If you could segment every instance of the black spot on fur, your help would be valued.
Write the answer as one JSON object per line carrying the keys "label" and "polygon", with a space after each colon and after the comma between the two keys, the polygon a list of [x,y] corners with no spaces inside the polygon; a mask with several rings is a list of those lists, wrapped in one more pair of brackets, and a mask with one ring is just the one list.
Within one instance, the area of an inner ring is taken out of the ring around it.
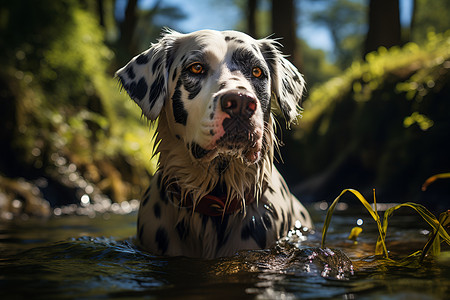
{"label": "black spot on fur", "polygon": [[133,99],[137,99],[140,101],[143,99],[147,92],[148,88],[148,86],[144,78],[141,78],[136,85],[132,91],[131,90],[132,95],[130,95]]}
{"label": "black spot on fur", "polygon": [[136,59],[136,63],[140,65],[145,64],[149,62],[149,59],[147,55],[146,54],[143,54],[139,55]]}
{"label": "black spot on fur", "polygon": [[155,217],[159,219],[161,216],[161,207],[159,203],[157,201],[153,207],[153,209]]}
{"label": "black spot on fur", "polygon": [[157,178],[157,186],[158,190],[161,190],[162,182],[162,177],[161,173],[158,173]]}
{"label": "black spot on fur", "polygon": [[195,142],[191,144],[190,147],[191,152],[194,157],[194,158],[199,159],[203,158],[206,154],[207,155],[210,151],[203,148]]}
{"label": "black spot on fur", "polygon": [[262,218],[263,223],[267,229],[271,229],[272,227],[272,219],[270,215],[266,212],[266,214],[265,212]]}
{"label": "black spot on fur", "polygon": [[267,203],[269,204],[264,204],[264,208],[268,211],[264,214],[269,214],[274,220],[278,220],[279,216],[278,218],[278,214],[276,210],[276,208],[275,210],[272,203]]}
{"label": "black spot on fur", "polygon": [[167,249],[168,249],[169,241],[167,230],[162,227],[159,227],[157,231],[156,230],[155,240],[157,244],[158,248],[162,253],[162,254],[166,253]]}
{"label": "black spot on fur", "polygon": [[143,241],[144,231],[144,226],[139,226],[138,224],[138,235],[139,241]]}
{"label": "black spot on fur", "polygon": [[156,102],[156,101],[160,96],[163,93],[164,89],[165,82],[164,78],[162,74],[160,74],[157,78],[152,84],[150,88],[149,100],[150,104],[150,110],[151,110]]}
{"label": "black spot on fur", "polygon": [[179,140],[181,140],[181,138],[178,134],[176,135],[174,136]]}
{"label": "black spot on fur", "polygon": [[168,200],[165,189],[162,186],[162,178],[161,174],[158,174],[157,183],[157,187],[159,191],[160,197],[160,198],[163,202],[163,203],[167,204]]}
{"label": "black spot on fur", "polygon": [[126,70],[126,72],[128,76],[130,79],[134,79],[135,77],[135,75],[133,67],[130,65]]}
{"label": "black spot on fur", "polygon": [[[185,89],[189,93],[188,98],[190,100],[194,99],[202,89],[201,81],[197,79],[192,79],[190,80],[183,80],[183,85]],[[204,77],[202,76],[197,76],[200,77]]]}
{"label": "black spot on fur", "polygon": [[179,236],[181,240],[185,239],[189,234],[189,231],[190,227],[183,222],[179,222],[176,226],[176,229]]}
{"label": "black spot on fur", "polygon": [[176,52],[177,52],[178,48],[178,44],[179,43],[175,42],[173,44],[169,46],[166,52],[166,66],[167,70],[170,70],[174,61]]}
{"label": "black spot on fur", "polygon": [[182,80],[178,80],[174,93],[172,97],[172,105],[174,117],[176,122],[183,125],[186,125],[187,121],[188,114],[184,107],[184,105],[181,98],[182,97],[182,93],[180,89],[181,81]]}
{"label": "black spot on fur", "polygon": [[279,229],[279,235],[280,237],[284,237],[286,235],[287,231],[287,229],[285,227],[286,223],[285,225],[285,221],[284,217],[283,217],[280,228]]}
{"label": "black spot on fur", "polygon": [[145,197],[150,194],[151,189],[151,185],[150,184],[144,193],[144,197]]}
{"label": "black spot on fur", "polygon": [[146,194],[144,197],[144,199],[142,205],[143,206],[145,206],[147,203],[150,197],[150,196]]}
{"label": "black spot on fur", "polygon": [[290,192],[288,187],[286,183],[287,182],[282,181],[281,188],[282,189],[280,189],[282,193],[284,198],[289,198],[290,196]]}
{"label": "black spot on fur", "polygon": [[306,221],[307,219],[307,217],[304,211],[300,211],[301,217],[304,218],[302,219]]}
{"label": "black spot on fur", "polygon": [[292,219],[291,214],[288,214],[287,217],[287,228],[290,229],[292,228]]}
{"label": "black spot on fur", "polygon": [[266,238],[266,229],[263,223],[262,219],[257,219],[254,215],[251,220],[248,224],[244,226],[241,232],[241,238],[244,240],[248,240],[250,237],[254,239],[258,246],[263,250],[266,246],[267,239]]}
{"label": "black spot on fur", "polygon": [[211,217],[211,220],[216,230],[217,236],[217,243],[216,252],[218,252],[223,245],[225,245],[230,235],[226,233],[226,230],[228,225],[229,215],[225,215],[222,217],[223,216],[215,217]]}
{"label": "black spot on fur", "polygon": [[291,85],[290,85],[289,81],[285,78],[283,78],[282,81],[283,87],[289,94],[293,95],[294,93],[294,92]]}
{"label": "black spot on fur", "polygon": [[281,193],[283,197],[284,198],[290,197],[289,196],[285,188],[282,187],[280,190]]}
{"label": "black spot on fur", "polygon": [[142,206],[145,206],[150,198],[151,184],[146,190],[143,195],[143,199]]}
{"label": "black spot on fur", "polygon": [[234,41],[240,44],[246,43],[242,40],[240,39],[238,39],[235,37],[225,36],[225,41],[227,42]]}
{"label": "black spot on fur", "polygon": [[175,68],[174,72],[173,70],[172,81],[175,81],[177,74],[177,68]]}
{"label": "black spot on fur", "polygon": [[[206,77],[208,73],[209,67],[206,63],[203,64],[204,70],[201,74],[194,74],[189,71],[189,68],[186,68],[181,71],[181,76],[182,84],[185,90],[189,93],[187,98],[190,100],[194,99],[200,92],[202,88],[202,82]],[[206,59],[202,54],[197,56],[198,61],[205,61]],[[183,66],[187,67],[188,62],[182,62]],[[192,62],[192,59],[188,61]]]}
{"label": "black spot on fur", "polygon": [[284,117],[285,117],[286,120],[291,120],[290,113],[292,110],[292,108],[288,105],[286,101],[281,101],[279,100],[278,102]]}
{"label": "black spot on fur", "polygon": [[268,43],[263,43],[260,48],[260,50],[269,68],[269,70],[271,74],[275,74],[275,71],[277,60],[276,48],[272,45]]}
{"label": "black spot on fur", "polygon": [[155,73],[157,68],[161,65],[161,57],[158,57],[154,62],[152,66],[152,74],[154,74]]}
{"label": "black spot on fur", "polygon": [[168,200],[165,189],[163,188],[161,188],[160,191],[160,198],[163,202],[163,203],[167,204]]}

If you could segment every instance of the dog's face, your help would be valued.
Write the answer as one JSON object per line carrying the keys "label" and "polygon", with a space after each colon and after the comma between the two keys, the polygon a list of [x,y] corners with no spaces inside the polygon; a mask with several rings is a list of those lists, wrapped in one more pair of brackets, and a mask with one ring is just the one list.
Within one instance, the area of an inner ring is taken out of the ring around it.
{"label": "dog's face", "polygon": [[284,59],[271,40],[256,40],[241,32],[204,30],[188,34],[168,33],[156,44],[146,51],[132,59],[128,64],[116,73],[124,88],[130,96],[141,108],[145,116],[152,120],[156,119],[160,113],[164,113],[171,133],[175,138],[184,142],[193,160],[208,162],[218,157],[241,157],[246,164],[257,163],[264,154],[264,133],[269,127],[271,104],[271,99],[276,98],[280,109],[289,124],[298,116],[298,105],[305,82],[294,66]]}

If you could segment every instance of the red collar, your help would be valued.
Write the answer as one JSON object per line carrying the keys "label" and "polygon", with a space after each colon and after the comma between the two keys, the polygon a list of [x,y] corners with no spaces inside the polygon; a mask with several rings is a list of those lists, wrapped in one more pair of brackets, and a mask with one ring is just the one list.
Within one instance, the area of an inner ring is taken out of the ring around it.
{"label": "red collar", "polygon": [[[211,216],[221,216],[225,214],[233,214],[241,210],[242,206],[242,199],[237,197],[232,199],[227,206],[227,199],[226,195],[220,196],[216,196],[209,194],[200,199],[195,206],[194,211],[204,215]],[[178,206],[186,208],[193,208],[193,203],[192,198],[190,195],[183,200],[185,201],[178,201]],[[256,201],[253,193],[250,192],[245,194],[245,204],[248,205]],[[179,186],[175,185],[174,191],[173,195],[180,200]]]}
{"label": "red collar", "polygon": [[[194,211],[209,216],[221,216],[225,214],[233,214],[242,209],[242,199],[235,198],[230,201],[228,205],[226,205],[226,196],[219,197],[212,195],[206,195],[199,201],[195,207]],[[245,196],[245,204],[248,205],[255,201],[255,197],[249,193]],[[182,206],[187,207],[192,207],[193,205],[191,197],[189,197],[183,202]]]}

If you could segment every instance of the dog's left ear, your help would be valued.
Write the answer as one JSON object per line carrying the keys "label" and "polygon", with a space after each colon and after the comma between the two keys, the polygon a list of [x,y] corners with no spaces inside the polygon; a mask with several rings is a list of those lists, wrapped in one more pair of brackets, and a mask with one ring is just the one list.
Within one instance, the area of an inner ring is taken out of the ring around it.
{"label": "dog's left ear", "polygon": [[133,58],[127,65],[117,71],[116,75],[123,87],[131,98],[137,103],[146,117],[151,120],[155,120],[158,116],[168,96],[168,76],[170,60],[170,50],[176,35],[176,32],[167,32],[158,43],[154,44],[147,50]]}
{"label": "dog's left ear", "polygon": [[261,51],[270,69],[272,94],[276,96],[277,103],[288,125],[296,120],[299,115],[301,110],[300,108],[301,100],[305,86],[305,82],[303,77],[294,65],[286,59],[283,56],[276,46],[277,42],[269,39],[259,40]]}

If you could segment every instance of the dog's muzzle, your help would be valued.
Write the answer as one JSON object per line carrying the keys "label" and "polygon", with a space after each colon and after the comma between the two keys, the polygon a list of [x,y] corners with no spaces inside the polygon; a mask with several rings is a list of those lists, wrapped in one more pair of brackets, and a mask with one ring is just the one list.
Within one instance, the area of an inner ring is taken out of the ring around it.
{"label": "dog's muzzle", "polygon": [[255,112],[257,108],[257,102],[255,98],[249,93],[245,91],[236,91],[229,92],[223,95],[220,99],[220,103],[222,111],[228,114],[232,118],[240,118],[243,120],[251,118]]}
{"label": "dog's muzzle", "polygon": [[217,145],[228,151],[239,153],[244,157],[247,162],[252,163],[256,162],[260,158],[262,131],[262,122],[258,122],[256,114],[259,103],[252,93],[244,90],[233,90],[223,94],[220,98],[220,109],[230,117],[223,119],[222,126],[225,134],[218,140]]}

